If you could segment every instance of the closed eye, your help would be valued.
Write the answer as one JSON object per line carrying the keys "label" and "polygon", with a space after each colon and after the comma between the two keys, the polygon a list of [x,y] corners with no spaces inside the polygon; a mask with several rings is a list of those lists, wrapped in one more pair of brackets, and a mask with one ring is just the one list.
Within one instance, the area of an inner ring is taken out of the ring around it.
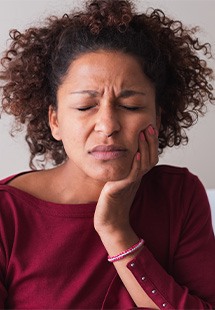
{"label": "closed eye", "polygon": [[82,107],[76,109],[79,111],[86,111],[91,109],[95,106],[89,106],[87,107]]}
{"label": "closed eye", "polygon": [[133,106],[125,106],[121,105],[120,107],[126,110],[132,111],[136,111],[141,109],[141,107]]}
{"label": "closed eye", "polygon": [[[131,106],[119,105],[120,108],[130,111],[137,111],[143,108],[141,107],[135,106]],[[80,107],[76,109],[79,111],[83,111],[81,112],[87,111],[95,107],[96,106],[88,106],[86,107]]]}

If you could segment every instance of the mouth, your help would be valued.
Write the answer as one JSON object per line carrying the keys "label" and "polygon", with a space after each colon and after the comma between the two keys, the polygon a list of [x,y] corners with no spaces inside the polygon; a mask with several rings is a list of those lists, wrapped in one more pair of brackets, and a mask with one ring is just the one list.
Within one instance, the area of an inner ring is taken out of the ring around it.
{"label": "mouth", "polygon": [[90,149],[89,154],[93,156],[95,159],[102,160],[110,160],[117,159],[124,156],[127,152],[127,149],[123,147],[115,145],[98,145],[91,150]]}

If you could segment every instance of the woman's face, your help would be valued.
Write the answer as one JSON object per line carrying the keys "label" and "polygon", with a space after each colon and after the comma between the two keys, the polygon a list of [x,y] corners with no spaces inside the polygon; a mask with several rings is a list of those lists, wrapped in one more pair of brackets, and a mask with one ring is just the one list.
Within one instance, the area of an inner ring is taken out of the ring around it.
{"label": "woman's face", "polygon": [[50,124],[53,136],[58,140],[62,140],[68,159],[67,163],[71,163],[76,173],[81,176],[104,182],[118,180],[124,178],[129,174],[134,156],[138,149],[138,140],[140,132],[144,130],[150,124],[156,126],[155,90],[151,82],[144,74],[138,61],[132,56],[118,52],[102,51],[92,52],[82,55],[74,61],[70,66],[67,74],[59,88],[57,94],[58,107],[57,111],[50,110]]}

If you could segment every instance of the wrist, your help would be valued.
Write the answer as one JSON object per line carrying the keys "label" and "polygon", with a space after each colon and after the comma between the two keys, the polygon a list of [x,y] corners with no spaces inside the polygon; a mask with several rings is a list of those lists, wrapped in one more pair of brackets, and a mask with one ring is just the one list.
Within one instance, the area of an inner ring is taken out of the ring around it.
{"label": "wrist", "polygon": [[116,222],[117,223],[111,223],[108,221],[104,222],[106,223],[100,224],[94,222],[94,227],[96,231],[99,235],[100,237],[114,234],[117,238],[117,235],[121,235],[126,234],[126,233],[131,231],[132,229],[129,221],[124,221],[120,223]]}
{"label": "wrist", "polygon": [[134,244],[130,247],[116,255],[112,256],[108,256],[108,261],[112,263],[116,262],[125,258],[131,255],[134,255],[137,251],[138,253],[141,248],[142,248],[144,244],[144,240],[140,238],[138,242]]}
{"label": "wrist", "polygon": [[131,229],[123,230],[112,231],[112,233],[107,232],[100,235],[101,240],[103,244],[106,249],[109,256],[115,256],[131,247],[139,241],[140,239],[132,229],[130,228]]}

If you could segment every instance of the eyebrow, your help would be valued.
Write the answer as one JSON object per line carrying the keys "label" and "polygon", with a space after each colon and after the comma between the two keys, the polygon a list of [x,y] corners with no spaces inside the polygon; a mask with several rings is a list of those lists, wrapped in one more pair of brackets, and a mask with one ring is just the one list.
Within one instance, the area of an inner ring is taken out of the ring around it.
{"label": "eyebrow", "polygon": [[118,97],[125,98],[137,95],[141,95],[145,96],[147,94],[145,93],[140,91],[130,90],[122,90],[122,91],[119,95]]}
{"label": "eyebrow", "polygon": [[[126,98],[138,95],[142,95],[144,96],[147,94],[145,93],[140,91],[130,90],[122,90],[118,96],[118,98]],[[69,93],[72,94],[87,94],[91,96],[91,97],[95,97],[99,95],[100,93],[98,91],[92,90],[84,90],[80,91],[77,91]]]}
{"label": "eyebrow", "polygon": [[100,94],[99,93],[99,92],[92,90],[84,90],[80,91],[70,92],[70,94],[88,94],[92,97],[94,97]]}

